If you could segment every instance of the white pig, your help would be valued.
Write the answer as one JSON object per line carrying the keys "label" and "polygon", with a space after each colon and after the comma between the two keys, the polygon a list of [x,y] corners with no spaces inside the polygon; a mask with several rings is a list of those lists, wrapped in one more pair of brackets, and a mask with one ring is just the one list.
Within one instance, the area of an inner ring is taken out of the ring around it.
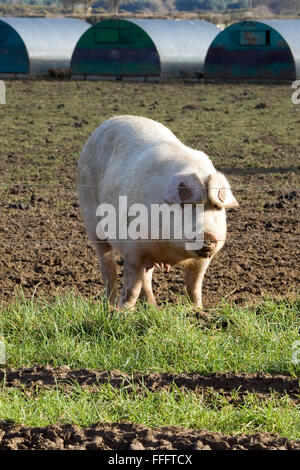
{"label": "white pig", "polygon": [[[127,115],[115,117],[106,121],[95,130],[86,143],[80,156],[78,167],[78,188],[80,205],[89,237],[96,249],[107,296],[113,304],[116,300],[117,273],[112,250],[120,251],[124,258],[124,283],[120,305],[129,308],[134,306],[138,298],[155,305],[155,301],[152,290],[152,275],[154,267],[181,265],[184,267],[186,288],[190,301],[198,307],[202,307],[202,284],[204,275],[211,260],[224,244],[226,236],[226,218],[225,209],[237,206],[237,202],[224,175],[217,172],[209,158],[205,153],[190,148],[181,143],[171,131],[161,124],[147,118]],[[186,239],[169,239],[128,240],[107,238],[101,241],[97,236],[97,228],[99,221],[96,210],[100,204],[110,204],[117,209],[119,205],[119,196],[127,196],[128,207],[135,203],[143,203],[150,210],[151,204],[173,204],[200,204],[204,204],[204,243],[202,248],[194,250],[186,250]]]}

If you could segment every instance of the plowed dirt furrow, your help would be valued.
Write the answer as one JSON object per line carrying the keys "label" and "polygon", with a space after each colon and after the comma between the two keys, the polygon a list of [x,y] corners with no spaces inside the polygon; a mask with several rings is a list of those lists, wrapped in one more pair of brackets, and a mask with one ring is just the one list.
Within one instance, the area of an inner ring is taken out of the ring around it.
{"label": "plowed dirt furrow", "polygon": [[0,369],[0,381],[4,381],[6,387],[14,387],[23,386],[30,388],[38,386],[43,387],[54,386],[60,384],[67,386],[75,382],[82,386],[88,386],[99,385],[108,383],[115,388],[125,387],[129,388],[133,386],[141,390],[145,388],[150,391],[157,391],[170,388],[172,384],[193,391],[212,389],[221,393],[230,394],[234,389],[241,393],[250,392],[255,392],[261,395],[269,395],[272,391],[281,394],[288,394],[293,400],[299,400],[300,395],[299,380],[290,376],[280,375],[273,375],[260,372],[256,373],[242,373],[238,374],[230,373],[213,373],[206,376],[194,373],[182,373],[178,374],[166,373],[155,373],[145,374],[137,373],[132,375],[118,371],[108,371],[84,369],[71,369],[67,366],[54,367],[48,366],[35,366],[35,367],[15,369]]}
{"label": "plowed dirt furrow", "polygon": [[80,428],[74,425],[55,425],[32,428],[0,422],[0,450],[56,450],[73,449],[82,450],[86,449],[93,450],[253,450],[300,450],[300,441],[293,441],[276,435],[265,433],[258,433],[250,435],[243,434],[232,436],[228,436],[218,433],[201,430],[191,430],[176,426],[157,428],[148,428],[142,425],[126,423],[107,423],[95,424],[87,428]]}

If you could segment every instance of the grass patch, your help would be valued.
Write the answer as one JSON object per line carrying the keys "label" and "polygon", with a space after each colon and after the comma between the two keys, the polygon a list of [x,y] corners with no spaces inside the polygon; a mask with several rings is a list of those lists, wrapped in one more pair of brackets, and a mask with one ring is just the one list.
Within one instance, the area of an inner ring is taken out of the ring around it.
{"label": "grass patch", "polygon": [[287,373],[296,374],[300,367],[292,361],[292,346],[294,341],[298,339],[300,301],[280,301],[266,300],[258,306],[240,308],[227,305],[212,312],[212,317],[207,323],[197,319],[194,312],[181,300],[176,306],[166,305],[158,310],[141,305],[133,311],[126,314],[116,311],[110,312],[104,304],[73,295],[59,296],[51,303],[41,299],[33,300],[19,299],[9,305],[2,305],[0,320],[0,333],[6,344],[7,366],[15,367],[52,364],[53,366],[68,365],[73,368],[87,367],[107,370],[118,369],[126,372],[143,371],[196,372],[205,374],[218,371]]}
{"label": "grass patch", "polygon": [[145,390],[145,394],[137,394],[134,389],[130,392],[123,390],[117,390],[109,385],[104,385],[92,392],[88,390],[75,386],[67,392],[63,392],[58,389],[47,390],[38,388],[33,392],[24,393],[18,389],[11,389],[3,390],[0,399],[0,420],[11,421],[15,423],[32,426],[44,426],[55,423],[64,424],[69,423],[84,427],[88,426],[96,422],[133,422],[152,427],[172,425],[177,425],[189,428],[216,431],[228,434],[262,432],[276,433],[292,439],[300,439],[300,409],[286,396],[281,397],[273,395],[267,400],[262,401],[253,393],[248,393],[241,404],[230,403],[220,394],[213,392],[208,401],[201,395],[191,392],[183,392],[174,387],[169,392],[165,391],[151,393]]}

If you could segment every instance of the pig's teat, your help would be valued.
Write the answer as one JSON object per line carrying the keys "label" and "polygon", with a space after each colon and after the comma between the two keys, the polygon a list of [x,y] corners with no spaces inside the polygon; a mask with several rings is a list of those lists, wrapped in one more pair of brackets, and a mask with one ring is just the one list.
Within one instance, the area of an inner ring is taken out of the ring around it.
{"label": "pig's teat", "polygon": [[156,267],[163,271],[165,268],[166,272],[169,272],[170,270],[170,264],[167,264],[156,262],[148,258],[146,259],[145,260],[144,265],[146,272],[150,269]]}

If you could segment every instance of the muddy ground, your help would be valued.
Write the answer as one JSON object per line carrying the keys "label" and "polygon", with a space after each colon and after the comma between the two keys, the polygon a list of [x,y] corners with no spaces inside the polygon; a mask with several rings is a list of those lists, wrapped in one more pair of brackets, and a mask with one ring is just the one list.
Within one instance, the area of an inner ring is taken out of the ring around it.
{"label": "muddy ground", "polygon": [[[7,83],[7,104],[0,109],[5,125],[0,135],[1,140],[0,169],[1,174],[0,199],[0,298],[5,301],[12,300],[21,287],[26,296],[53,294],[72,289],[86,296],[102,296],[102,283],[94,250],[88,243],[77,202],[76,187],[76,164],[81,149],[87,138],[98,125],[111,115],[128,113],[146,116],[164,122],[187,144],[205,151],[210,155],[216,167],[228,176],[241,207],[228,211],[228,236],[226,246],[211,263],[204,283],[204,306],[210,308],[219,306],[223,298],[236,304],[263,299],[264,294],[275,297],[292,296],[299,288],[299,250],[300,230],[299,215],[300,201],[299,128],[300,106],[291,105],[289,87],[279,86],[161,84],[123,84],[25,81]],[[158,272],[154,273],[154,291],[159,302],[176,302],[179,294],[185,294],[181,270],[173,267],[168,274]],[[118,258],[120,282],[122,273],[122,260]]]}
{"label": "muddy ground", "polygon": [[[37,450],[62,449],[115,450],[274,450],[300,450],[300,442],[290,440],[280,436],[266,433],[257,433],[250,435],[227,436],[220,433],[188,429],[176,426],[151,428],[136,424],[124,423],[100,423],[87,428],[80,428],[74,425],[56,425],[32,428],[11,423],[2,423],[0,425],[0,450]],[[215,391],[225,396],[229,403],[234,400],[235,405],[241,404],[244,395],[254,391],[261,400],[267,400],[271,393],[289,396],[294,402],[299,402],[300,393],[298,380],[288,376],[259,373],[251,374],[216,373],[205,376],[198,374],[181,374],[159,373],[130,375],[122,372],[81,369],[71,369],[67,366],[56,367],[46,366],[16,369],[0,369],[0,381],[7,387],[24,387],[33,391],[38,387],[57,387],[67,389],[73,382],[83,387],[89,387],[91,392],[104,383],[117,388],[124,387],[129,391],[133,386],[138,393],[143,393],[145,387],[150,391],[169,390],[171,386],[175,385],[182,390],[191,390],[200,394],[208,394]],[[233,399],[232,391],[236,392]]]}
{"label": "muddy ground", "polygon": [[226,436],[219,433],[186,429],[175,426],[156,428],[148,428],[142,425],[127,423],[108,423],[96,424],[88,428],[80,428],[74,425],[53,425],[42,428],[40,427],[32,428],[6,423],[0,423],[0,450],[136,450],[261,450],[300,450],[300,442],[292,441],[282,437],[266,433],[258,433],[251,435]]}
{"label": "muddy ground", "polygon": [[176,387],[200,393],[207,390],[214,390],[229,397],[232,391],[238,391],[239,396],[249,392],[254,392],[265,398],[269,397],[271,393],[285,394],[298,403],[300,396],[299,379],[285,375],[260,373],[214,373],[206,375],[183,373],[179,374],[165,373],[154,373],[146,374],[136,373],[131,375],[120,371],[108,371],[85,369],[72,369],[67,366],[54,367],[50,366],[37,366],[18,369],[0,369],[0,381],[7,387],[24,387],[29,390],[38,387],[51,387],[59,385],[66,388],[75,382],[82,387],[97,386],[108,383],[115,388],[133,388],[138,391],[148,390],[152,392],[163,390],[169,390],[174,383]]}
{"label": "muddy ground", "polygon": [[[85,296],[100,296],[102,291],[102,282],[95,253],[92,247],[88,244],[75,196],[72,209],[62,209],[52,213],[51,206],[54,196],[40,196],[35,189],[24,187],[16,187],[9,190],[21,199],[26,195],[30,202],[25,207],[23,202],[8,203],[2,210],[0,224],[1,246],[0,288],[2,300],[11,300],[21,287],[28,297],[36,290],[38,295],[74,290]],[[205,279],[204,288],[204,306],[210,308],[221,305],[222,299],[239,304],[260,299],[265,295],[276,297],[285,297],[293,294],[299,286],[299,252],[300,226],[299,222],[300,192],[288,190],[265,192],[263,206],[258,211],[253,193],[257,189],[252,177],[252,191],[250,191],[249,174],[239,179],[248,180],[247,200],[242,203],[240,208],[228,210],[228,239],[225,247],[212,262]],[[183,273],[180,268],[172,267],[170,273],[156,271],[154,275],[154,293],[160,302],[176,302],[178,294],[184,295]],[[118,261],[120,288],[122,275],[122,260],[117,256]]]}

